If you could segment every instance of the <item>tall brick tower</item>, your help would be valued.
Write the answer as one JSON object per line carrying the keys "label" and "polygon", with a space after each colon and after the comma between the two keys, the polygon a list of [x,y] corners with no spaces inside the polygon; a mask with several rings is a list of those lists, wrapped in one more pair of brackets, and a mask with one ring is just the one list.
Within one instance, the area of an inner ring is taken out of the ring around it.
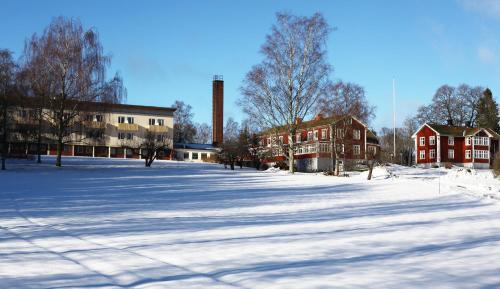
{"label": "tall brick tower", "polygon": [[214,146],[222,145],[223,141],[223,113],[224,91],[224,83],[222,75],[215,75],[213,79],[213,101],[212,106],[213,104],[212,133],[212,142]]}

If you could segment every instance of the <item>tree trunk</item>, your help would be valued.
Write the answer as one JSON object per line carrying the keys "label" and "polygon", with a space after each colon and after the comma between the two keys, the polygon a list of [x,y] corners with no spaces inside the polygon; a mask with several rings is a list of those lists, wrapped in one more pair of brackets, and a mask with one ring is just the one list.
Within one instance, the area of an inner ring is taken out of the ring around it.
{"label": "tree trunk", "polygon": [[367,180],[371,180],[372,176],[373,169],[374,165],[375,162],[372,160],[368,162],[369,170],[369,171],[368,175]]}
{"label": "tree trunk", "polygon": [[2,136],[1,153],[1,161],[2,165],[1,166],[1,170],[5,170],[6,168],[6,164],[7,144],[7,130],[8,126],[7,123],[7,106],[4,104],[2,115],[3,121],[3,132]]}
{"label": "tree trunk", "polygon": [[62,149],[63,145],[62,140],[58,138],[57,146],[57,150],[56,165],[57,167],[61,167],[62,163],[61,161],[62,153]]}
{"label": "tree trunk", "polygon": [[41,143],[42,125],[42,113],[40,110],[39,116],[37,134],[37,163],[41,163]]}
{"label": "tree trunk", "polygon": [[231,160],[230,165],[230,169],[233,170],[234,170],[235,166],[234,165],[234,160]]}
{"label": "tree trunk", "polygon": [[293,136],[294,132],[289,132],[288,135],[288,145],[289,151],[288,149],[289,161],[289,172],[293,174],[295,172],[294,163],[294,149]]}

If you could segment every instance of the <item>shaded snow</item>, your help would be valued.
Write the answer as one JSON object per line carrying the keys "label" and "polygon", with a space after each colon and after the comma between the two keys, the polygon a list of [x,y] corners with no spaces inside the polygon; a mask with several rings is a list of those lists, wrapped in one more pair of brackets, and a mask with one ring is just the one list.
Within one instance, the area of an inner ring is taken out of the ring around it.
{"label": "shaded snow", "polygon": [[374,168],[374,181],[367,181],[365,173],[346,178],[330,177],[319,174],[291,174],[275,171],[259,172],[249,169],[229,171],[218,165],[160,161],[147,170],[140,161],[66,158],[62,169],[20,161],[11,164],[11,171],[0,173],[0,288],[500,288],[500,203],[494,197],[500,189],[500,181],[482,171],[407,168],[396,166]]}

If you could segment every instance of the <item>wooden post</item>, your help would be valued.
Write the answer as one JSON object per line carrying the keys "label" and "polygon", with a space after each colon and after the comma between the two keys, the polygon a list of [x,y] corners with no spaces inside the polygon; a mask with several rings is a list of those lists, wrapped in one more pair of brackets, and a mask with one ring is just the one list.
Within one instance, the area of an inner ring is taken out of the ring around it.
{"label": "wooden post", "polygon": [[94,159],[95,155],[95,146],[92,146],[92,156]]}
{"label": "wooden post", "polygon": [[111,158],[111,147],[108,147],[108,158]]}

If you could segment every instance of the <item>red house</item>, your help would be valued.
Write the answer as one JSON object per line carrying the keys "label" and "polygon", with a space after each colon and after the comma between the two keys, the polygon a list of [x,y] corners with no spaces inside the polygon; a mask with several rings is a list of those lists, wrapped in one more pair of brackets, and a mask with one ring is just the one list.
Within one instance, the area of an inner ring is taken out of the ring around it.
{"label": "red house", "polygon": [[419,128],[412,137],[415,141],[415,153],[416,163],[425,166],[431,166],[435,165],[440,166],[445,163],[450,163],[461,166],[477,168],[489,168],[493,162],[495,156],[499,151],[500,135],[491,129],[485,128],[477,128],[432,124],[426,123]]}
{"label": "red house", "polygon": [[[332,148],[334,143],[339,147],[338,151],[342,151],[341,156],[341,161],[346,160],[362,163],[366,160],[368,155],[378,153],[380,149],[378,140],[374,133],[368,129],[367,125],[363,123],[354,117],[342,118],[324,118],[319,114],[315,119],[305,122],[297,119],[297,133],[292,137],[293,143],[295,164],[298,171],[320,171],[333,170],[332,165]],[[280,161],[287,161],[289,140],[287,131],[283,128],[273,128],[261,134],[260,147],[260,151],[267,155],[265,162],[272,165]],[[331,142],[332,136],[334,141]]]}

